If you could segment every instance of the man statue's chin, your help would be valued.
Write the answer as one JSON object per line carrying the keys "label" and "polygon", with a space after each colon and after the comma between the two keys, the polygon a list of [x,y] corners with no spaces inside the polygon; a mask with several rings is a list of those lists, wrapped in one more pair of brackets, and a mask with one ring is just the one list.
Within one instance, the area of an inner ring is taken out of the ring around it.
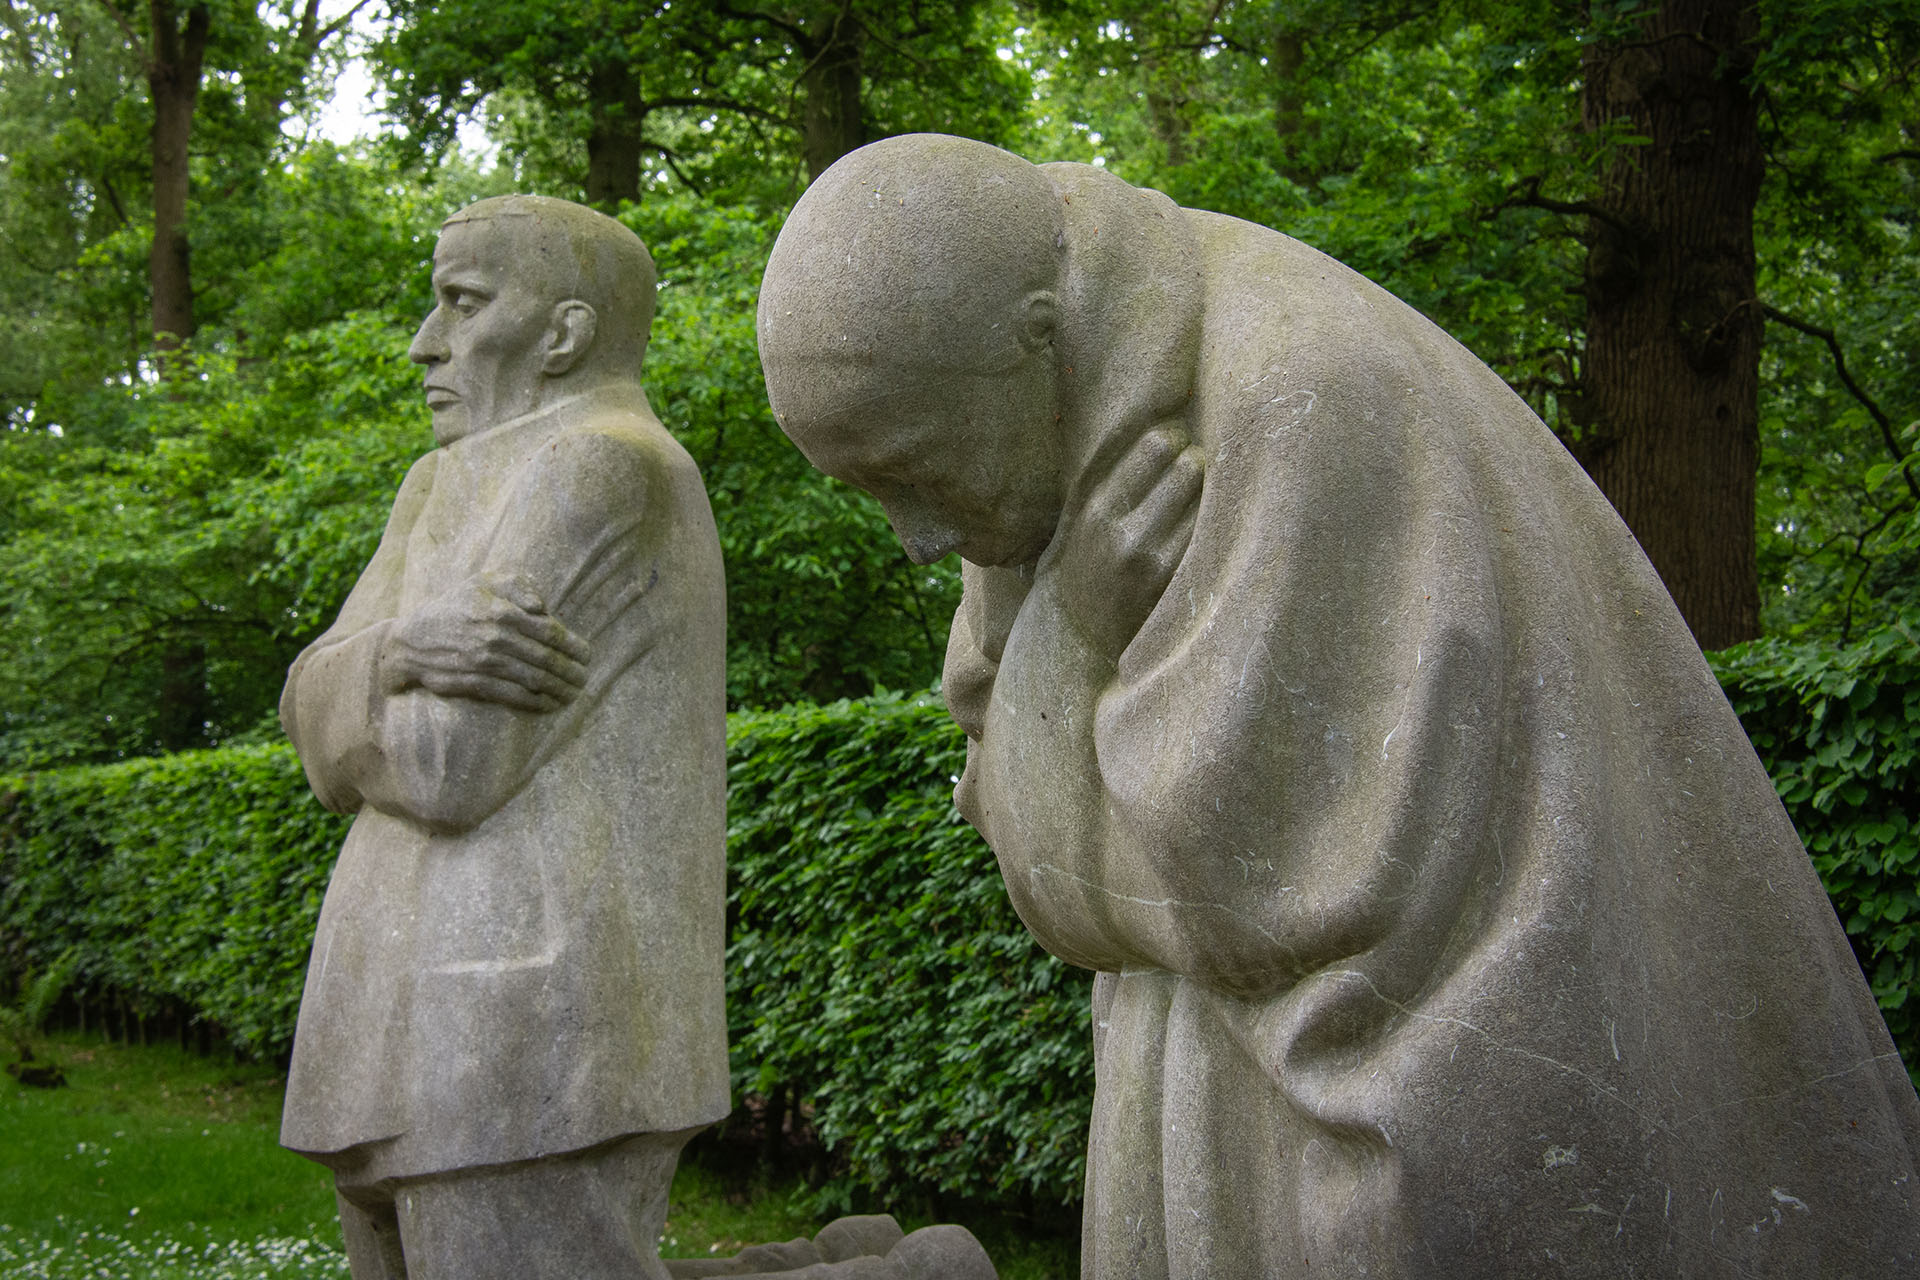
{"label": "man statue's chin", "polygon": [[473,433],[470,414],[466,405],[457,402],[432,409],[432,428],[436,444],[445,447]]}

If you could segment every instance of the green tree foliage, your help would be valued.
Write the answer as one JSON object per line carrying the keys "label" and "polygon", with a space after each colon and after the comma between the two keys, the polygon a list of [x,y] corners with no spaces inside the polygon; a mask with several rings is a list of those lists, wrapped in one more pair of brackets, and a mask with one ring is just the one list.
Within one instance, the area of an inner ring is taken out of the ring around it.
{"label": "green tree foliage", "polygon": [[192,677],[200,721],[187,745],[218,743],[255,727],[275,704],[286,665],[301,643],[326,625],[378,538],[368,495],[392,492],[409,461],[431,443],[417,399],[417,378],[396,349],[392,322],[365,312],[290,338],[276,360],[250,367],[222,354],[194,354],[164,389],[148,386],[128,395],[128,424],[110,444],[38,431],[0,436],[0,497],[8,537],[0,547],[0,622],[10,639],[0,658],[0,756],[15,766],[140,754],[184,745],[163,728],[163,689],[181,652],[201,658]]}
{"label": "green tree foliage", "polygon": [[[286,663],[331,617],[377,538],[382,512],[407,461],[430,445],[415,372],[403,358],[409,320],[425,311],[427,246],[439,217],[465,200],[471,185],[452,177],[431,195],[328,145],[312,144],[258,175],[249,204],[224,210],[237,253],[203,296],[218,299],[219,324],[206,326],[163,384],[143,357],[69,385],[42,384],[0,436],[0,695],[0,757],[17,767],[209,745],[255,728],[272,708]],[[238,261],[237,244],[252,244],[253,257]]]}
{"label": "green tree foliage", "polygon": [[[200,746],[260,717],[257,675],[280,635],[281,605],[258,592],[254,543],[232,528],[230,492],[320,420],[283,394],[297,376],[269,365],[289,340],[319,341],[315,327],[387,301],[410,281],[413,251],[392,189],[356,161],[325,147],[299,148],[281,132],[288,113],[308,103],[307,75],[338,25],[320,21],[317,4],[152,3],[137,9],[94,0],[75,5],[9,5],[1,45],[0,240],[20,247],[21,269],[0,286],[0,322],[26,339],[0,357],[0,406],[8,429],[0,443],[0,484],[9,494],[0,559],[9,641],[0,669],[16,682],[0,698],[0,749],[19,762]],[[356,261],[365,273],[341,279],[340,261]]]}
{"label": "green tree foliage", "polygon": [[145,123],[135,92],[139,69],[105,11],[86,4],[56,11],[7,4],[0,39],[0,258],[0,319],[9,337],[0,347],[0,413],[9,427],[94,419],[103,382],[132,373],[148,345],[144,280],[145,232],[150,180],[144,159]]}
{"label": "green tree foliage", "polygon": [[[629,219],[654,248],[664,284],[646,382],[661,414],[706,472],[728,559],[732,705],[760,707],[923,685],[935,675],[957,586],[952,563],[914,570],[868,500],[813,473],[765,412],[751,328],[760,265],[807,162],[807,69],[827,16],[858,49],[859,136],[926,126],[982,134],[1041,158],[1098,159],[1183,201],[1276,225],[1360,267],[1458,334],[1571,440],[1586,369],[1583,230],[1604,164],[1638,145],[1632,136],[1579,127],[1581,51],[1611,7],[1589,21],[1559,0],[1476,6],[1315,0],[1280,6],[1189,0],[1101,7],[1051,0],[1026,18],[1005,1],[944,10],[851,3],[407,10],[388,35],[389,107],[430,151],[475,103],[508,134],[507,163],[483,179],[455,163],[429,174],[395,172],[385,150],[344,151],[286,136],[278,123],[314,100],[305,5],[215,6],[196,124],[191,228],[198,334],[173,386],[159,386],[147,319],[151,112],[137,40],[148,17],[91,3],[9,7],[0,40],[0,254],[0,312],[20,341],[0,345],[0,392],[9,429],[0,440],[0,759],[17,765],[93,760],[267,733],[280,668],[329,618],[380,529],[400,468],[428,444],[404,345],[425,304],[424,269],[438,218],[473,196],[512,186],[578,195],[588,187],[591,68],[609,60],[635,75],[644,106],[617,116],[657,144]],[[1911,593],[1920,542],[1908,459],[1920,400],[1913,367],[1914,35],[1903,12],[1829,0],[1811,7],[1766,6],[1756,72],[1768,169],[1755,226],[1767,323],[1759,525],[1770,629],[1848,640],[1887,623]]]}
{"label": "green tree foliage", "polygon": [[1126,180],[1163,189],[1180,202],[1273,226],[1353,266],[1429,315],[1497,369],[1551,425],[1564,425],[1560,394],[1578,373],[1579,307],[1565,285],[1577,275],[1582,252],[1574,229],[1553,211],[1523,202],[1531,191],[1561,196],[1596,147],[1569,125],[1577,112],[1577,44],[1565,29],[1548,23],[1532,37],[1465,21],[1447,22],[1433,6],[1376,13],[1369,6],[1183,3],[1135,5],[1092,27],[1043,20],[1015,37],[1020,54],[1043,73],[1039,126],[1048,158],[1101,162]]}
{"label": "green tree foliage", "polygon": [[449,144],[457,120],[482,108],[537,185],[608,208],[664,185],[738,194],[757,191],[787,198],[845,152],[879,136],[927,128],[1004,140],[1021,117],[1025,83],[982,45],[979,0],[947,5],[876,0],[794,0],[762,5],[653,0],[566,0],[565,4],[464,0],[442,5],[400,0],[391,6],[393,26],[375,53],[387,77],[389,109],[415,147],[433,153]]}
{"label": "green tree foliage", "polygon": [[1762,297],[1770,320],[1763,373],[1763,445],[1758,506],[1766,631],[1844,643],[1888,624],[1913,607],[1920,584],[1920,475],[1915,474],[1914,449],[1920,445],[1920,319],[1911,302],[1920,292],[1920,17],[1910,8],[1827,1],[1767,9],[1767,53],[1755,75],[1763,90],[1762,127],[1770,162],[1758,218]]}
{"label": "green tree foliage", "polygon": [[[143,302],[139,323],[109,326],[120,360],[80,365],[96,377],[105,369],[133,370],[149,345],[170,352],[211,316],[202,299],[206,280],[220,281],[262,251],[262,243],[221,224],[223,213],[248,207],[270,176],[287,110],[306,105],[309,70],[348,20],[321,21],[318,0],[159,0],[135,7],[112,0],[81,0],[72,4],[8,4],[0,39],[0,95],[4,102],[5,236],[35,250],[20,262],[40,298],[78,268],[104,272],[112,312]],[[38,396],[50,354],[35,352],[28,367],[42,374],[24,387]],[[84,333],[67,326],[61,336],[70,341]],[[215,294],[209,310],[218,317],[222,300]],[[144,288],[129,277],[142,269]]]}

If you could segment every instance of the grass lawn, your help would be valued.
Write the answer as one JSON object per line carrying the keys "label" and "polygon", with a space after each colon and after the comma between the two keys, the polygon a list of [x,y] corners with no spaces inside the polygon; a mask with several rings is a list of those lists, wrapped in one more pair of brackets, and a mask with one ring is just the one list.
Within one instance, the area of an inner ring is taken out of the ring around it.
{"label": "grass lawn", "polygon": [[275,1144],[282,1082],[272,1070],[199,1057],[169,1046],[140,1048],[101,1044],[97,1039],[54,1037],[49,1055],[65,1066],[69,1086],[54,1090],[30,1089],[0,1077],[0,1275],[36,1280],[107,1280],[124,1276],[159,1280],[345,1277],[329,1181],[323,1171]]}
{"label": "grass lawn", "polygon": [[[283,1081],[272,1069],[205,1058],[169,1047],[127,1047],[76,1036],[54,1036],[48,1054],[66,1067],[67,1088],[32,1090],[0,1075],[0,1277],[25,1280],[347,1280],[329,1177],[321,1168],[278,1147],[276,1140]],[[806,1188],[690,1159],[677,1176],[662,1254],[685,1257],[732,1253],[744,1244],[814,1234],[825,1221],[808,1210]],[[1068,1280],[1078,1274],[1076,1241],[1031,1232],[1014,1218],[986,1214],[960,1217],[993,1254],[1003,1280]],[[908,1231],[927,1221],[899,1212]]]}

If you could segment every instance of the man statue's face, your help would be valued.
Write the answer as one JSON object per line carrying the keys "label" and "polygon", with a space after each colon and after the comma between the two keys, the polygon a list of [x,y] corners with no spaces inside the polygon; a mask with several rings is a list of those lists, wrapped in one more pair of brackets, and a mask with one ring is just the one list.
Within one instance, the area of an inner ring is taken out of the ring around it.
{"label": "man statue's face", "polygon": [[542,367],[557,301],[523,263],[515,261],[516,237],[510,220],[490,219],[448,225],[436,245],[432,281],[437,304],[422,324],[409,349],[409,359],[426,367],[425,385],[436,441],[443,446],[527,413],[537,404],[544,375]]}
{"label": "man statue's face", "polygon": [[912,561],[925,565],[955,551],[978,565],[1017,565],[1035,560],[1051,539],[1062,509],[1062,466],[1050,348],[1028,352],[1012,367],[990,373],[878,367],[862,379],[829,392],[810,384],[805,368],[769,378],[784,388],[778,400],[782,428],[817,468],[868,492],[878,500]]}

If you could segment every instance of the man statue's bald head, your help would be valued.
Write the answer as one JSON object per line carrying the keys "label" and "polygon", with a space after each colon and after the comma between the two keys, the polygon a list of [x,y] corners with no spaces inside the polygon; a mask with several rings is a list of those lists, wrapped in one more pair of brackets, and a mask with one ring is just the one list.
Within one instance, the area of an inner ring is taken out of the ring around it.
{"label": "man statue's bald head", "polygon": [[515,271],[523,274],[529,285],[553,300],[578,299],[593,308],[597,316],[595,345],[602,359],[629,364],[636,372],[644,355],[655,307],[656,269],[646,246],[632,230],[609,216],[570,201],[541,196],[513,194],[484,199],[457,211],[443,223],[442,232],[463,224],[490,223],[513,247]]}

